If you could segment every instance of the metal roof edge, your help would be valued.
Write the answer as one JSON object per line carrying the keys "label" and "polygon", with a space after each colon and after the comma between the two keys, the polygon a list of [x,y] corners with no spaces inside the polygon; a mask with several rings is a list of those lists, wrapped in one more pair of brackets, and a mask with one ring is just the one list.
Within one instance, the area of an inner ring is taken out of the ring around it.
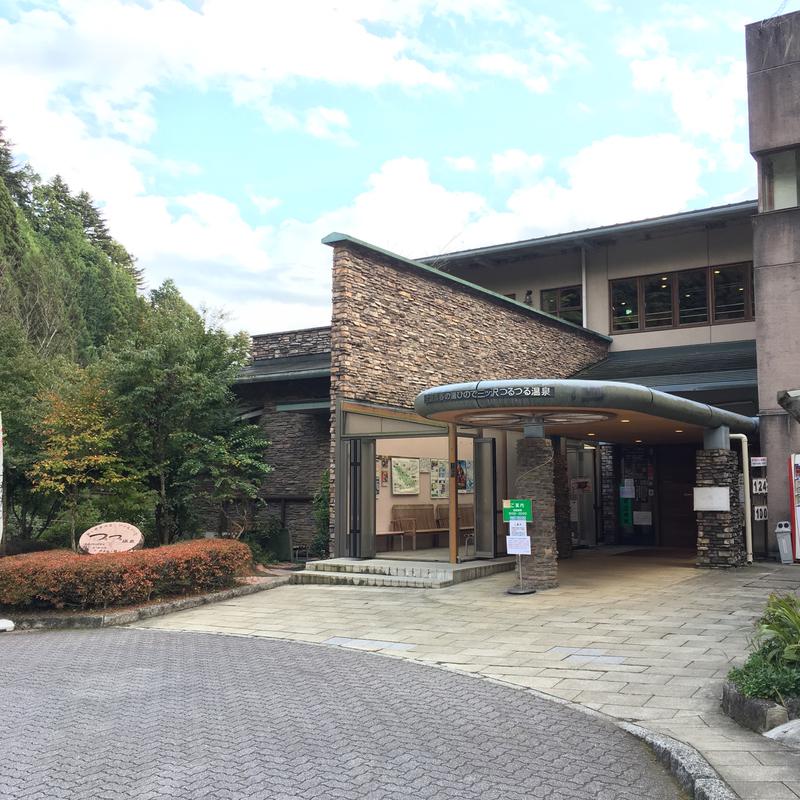
{"label": "metal roof edge", "polygon": [[549,321],[581,334],[586,335],[607,343],[612,342],[612,338],[592,330],[561,319],[519,301],[510,298],[458,277],[446,273],[436,268],[415,260],[406,258],[397,254],[345,234],[333,231],[322,239],[322,243],[332,247],[341,244],[350,244],[367,249],[420,271],[425,272],[441,280],[459,285],[464,288],[523,311],[532,316]]}
{"label": "metal roof edge", "polygon": [[331,373],[331,368],[321,369],[301,371],[293,371],[280,373],[262,374],[246,374],[240,373],[234,381],[234,384],[247,384],[254,383],[273,382],[281,380],[291,381],[309,379],[330,377]]}
{"label": "metal roof edge", "polygon": [[562,233],[513,242],[422,257],[418,260],[424,262],[436,262],[456,260],[466,258],[493,255],[525,249],[560,244],[592,237],[633,233],[643,229],[666,226],[683,222],[694,222],[709,221],[749,210],[757,211],[757,200],[750,200],[736,203],[632,221]]}

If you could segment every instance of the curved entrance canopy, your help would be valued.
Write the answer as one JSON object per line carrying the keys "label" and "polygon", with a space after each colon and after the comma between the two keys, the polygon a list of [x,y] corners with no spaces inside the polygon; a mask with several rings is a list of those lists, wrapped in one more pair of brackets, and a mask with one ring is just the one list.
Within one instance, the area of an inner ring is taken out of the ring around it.
{"label": "curved entrance canopy", "polygon": [[484,381],[440,386],[423,391],[415,400],[415,411],[423,417],[466,426],[521,430],[527,425],[543,425],[546,434],[624,443],[675,443],[702,440],[704,430],[727,425],[732,432],[750,434],[756,432],[759,420],[705,404],[632,383],[567,379],[541,380],[520,379],[516,380]]}

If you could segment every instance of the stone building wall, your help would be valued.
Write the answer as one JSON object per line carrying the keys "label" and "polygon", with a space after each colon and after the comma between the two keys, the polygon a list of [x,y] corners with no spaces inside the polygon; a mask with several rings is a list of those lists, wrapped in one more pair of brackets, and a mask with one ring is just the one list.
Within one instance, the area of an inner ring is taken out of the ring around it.
{"label": "stone building wall", "polygon": [[[328,399],[329,383],[326,379],[268,383],[238,387],[237,392],[243,403],[262,404],[263,412],[259,422],[269,435],[270,443],[265,459],[273,469],[266,479],[261,493],[263,497],[278,498],[282,497],[309,498],[318,490],[323,472],[328,468],[329,448],[329,416],[327,412],[293,412],[277,411],[277,405],[296,402],[305,402],[312,398]],[[268,514],[279,516],[282,512],[294,544],[308,545],[314,534],[314,523],[311,513],[311,503],[307,500],[290,499],[283,504],[277,499],[268,505]]]}
{"label": "stone building wall", "polygon": [[728,487],[730,496],[730,512],[715,512],[705,511],[697,512],[697,565],[703,567],[724,568],[744,565],[745,559],[745,545],[743,527],[743,514],[740,501],[738,456],[735,451],[723,449],[697,450],[696,459],[696,485],[700,487],[707,486]]}
{"label": "stone building wall", "polygon": [[[530,378],[563,378],[606,357],[609,342],[593,333],[567,326],[510,301],[372,249],[346,240],[334,244],[331,346],[331,388],[332,408],[338,399],[370,402],[411,409],[417,393],[432,386],[479,379]],[[335,461],[335,416],[331,418],[331,463]],[[332,468],[332,485],[336,477]]]}
{"label": "stone building wall", "polygon": [[259,360],[330,352],[330,326],[258,335],[251,337],[251,356],[255,361]]}

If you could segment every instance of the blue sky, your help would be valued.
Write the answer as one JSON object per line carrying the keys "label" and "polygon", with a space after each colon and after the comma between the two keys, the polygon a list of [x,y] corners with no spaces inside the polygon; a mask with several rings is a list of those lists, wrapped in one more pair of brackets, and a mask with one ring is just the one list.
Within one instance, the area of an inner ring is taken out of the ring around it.
{"label": "blue sky", "polygon": [[[60,172],[74,190],[87,189],[102,206],[115,236],[137,255],[151,287],[171,276],[195,305],[226,312],[228,328],[260,332],[321,324],[329,321],[330,251],[319,239],[336,229],[412,257],[754,198],[756,170],[747,150],[744,24],[775,14],[778,0],[676,3],[593,0],[522,2],[510,0],[295,0],[291,4],[256,0],[63,0],[59,2],[0,1],[0,116],[19,152],[46,178]],[[797,11],[800,0],[793,0],[782,10]]]}

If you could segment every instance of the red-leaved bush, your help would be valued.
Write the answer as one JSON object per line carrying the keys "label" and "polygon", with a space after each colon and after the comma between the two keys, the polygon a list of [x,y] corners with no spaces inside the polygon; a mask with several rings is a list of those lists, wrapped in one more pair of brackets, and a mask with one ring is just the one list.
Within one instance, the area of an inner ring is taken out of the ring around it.
{"label": "red-leaved bush", "polygon": [[232,586],[237,576],[245,572],[251,561],[251,551],[243,542],[226,539],[204,539],[124,553],[93,555],[80,555],[64,550],[34,553],[0,559],[0,606],[10,608],[75,608],[86,609],[135,604],[162,597],[215,590]]}

